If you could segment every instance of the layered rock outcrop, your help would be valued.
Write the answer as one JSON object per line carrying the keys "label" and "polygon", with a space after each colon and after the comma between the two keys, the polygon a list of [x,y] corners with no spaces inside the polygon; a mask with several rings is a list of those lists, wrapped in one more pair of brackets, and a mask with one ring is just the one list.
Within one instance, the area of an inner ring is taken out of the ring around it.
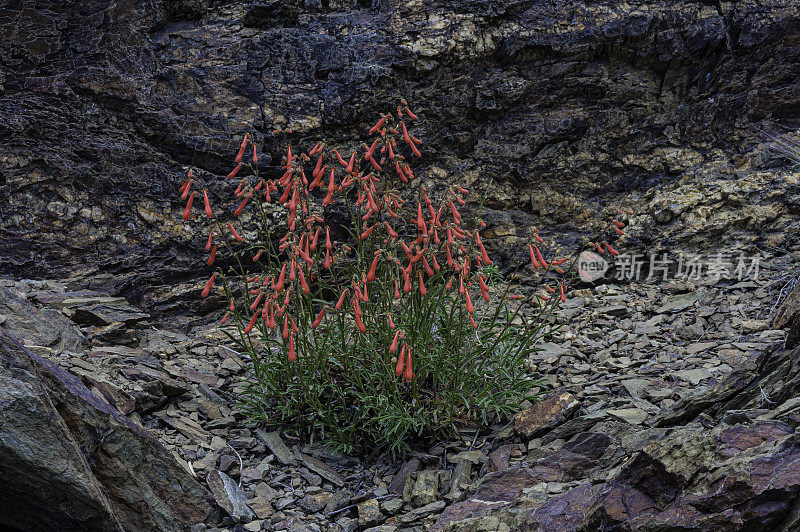
{"label": "layered rock outcrop", "polygon": [[[309,146],[321,136],[350,149],[379,113],[405,95],[422,118],[418,133],[427,150],[416,172],[433,188],[456,179],[472,187],[476,203],[487,189],[487,239],[507,266],[533,225],[541,225],[568,243],[577,229],[592,225],[603,207],[632,192],[637,200],[629,245],[643,247],[655,242],[715,246],[723,233],[749,243],[787,248],[796,245],[789,231],[797,226],[798,175],[762,170],[784,164],[764,152],[758,129],[793,127],[797,112],[800,7],[788,0],[749,0],[738,2],[445,1],[144,1],[35,2],[22,0],[0,6],[0,256],[6,272],[29,276],[80,272],[152,309],[186,311],[175,285],[197,283],[195,234],[180,224],[177,190],[188,168],[194,167],[203,183],[219,191],[240,134],[250,131],[264,148],[263,164],[279,161],[286,141]],[[291,127],[288,137],[271,135],[274,127]]]}

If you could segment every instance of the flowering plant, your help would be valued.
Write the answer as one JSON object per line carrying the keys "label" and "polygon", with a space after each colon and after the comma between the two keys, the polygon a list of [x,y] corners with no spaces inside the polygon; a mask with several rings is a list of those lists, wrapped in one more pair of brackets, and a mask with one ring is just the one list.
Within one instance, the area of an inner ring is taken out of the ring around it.
{"label": "flowering plant", "polygon": [[[436,195],[416,183],[408,158],[420,155],[421,141],[411,133],[410,123],[418,118],[404,100],[394,113],[383,114],[369,131],[371,142],[347,156],[321,142],[305,153],[287,147],[280,175],[270,178],[259,175],[258,147],[246,133],[227,179],[240,178],[234,192],[233,222],[214,213],[206,188],[201,191],[208,232],[208,265],[215,269],[202,291],[203,298],[220,285],[228,306],[221,324],[233,323],[228,335],[252,361],[252,375],[240,405],[253,421],[294,427],[301,436],[320,437],[339,450],[387,449],[394,453],[408,449],[414,437],[456,435],[461,424],[486,423],[513,414],[538,385],[525,360],[536,350],[535,341],[551,327],[548,317],[565,296],[570,280],[566,257],[546,260],[537,244],[529,246],[531,266],[538,280],[536,293],[526,298],[510,295],[482,242],[480,231],[485,225],[478,216],[466,217],[459,211],[470,191],[455,185]],[[194,176],[191,171],[181,190],[186,203],[183,220],[192,218]],[[215,260],[219,248],[225,248],[229,260],[222,266]],[[616,253],[607,243],[591,245]]]}

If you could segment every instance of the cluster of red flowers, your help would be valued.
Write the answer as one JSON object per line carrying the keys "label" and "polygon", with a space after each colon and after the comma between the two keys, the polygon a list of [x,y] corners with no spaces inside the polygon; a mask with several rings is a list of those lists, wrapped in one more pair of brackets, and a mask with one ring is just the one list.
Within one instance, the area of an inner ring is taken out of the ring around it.
{"label": "cluster of red flowers", "polygon": [[[270,203],[283,209],[286,228],[277,250],[272,249],[269,238],[247,243],[255,261],[263,266],[261,274],[245,276],[246,310],[235,315],[248,321],[242,332],[249,335],[257,326],[263,335],[279,326],[290,361],[295,361],[299,346],[295,339],[320,326],[331,313],[341,312],[349,296],[352,322],[361,334],[367,334],[369,321],[384,320],[395,333],[387,352],[397,354],[396,374],[406,381],[413,379],[411,343],[407,342],[415,332],[395,325],[391,313],[383,316],[371,315],[367,321],[362,307],[370,306],[370,283],[379,283],[378,293],[393,296],[395,306],[405,297],[426,297],[432,283],[440,283],[464,309],[473,327],[477,328],[472,292],[476,287],[485,303],[491,299],[485,267],[492,264],[480,236],[483,221],[465,224],[459,211],[469,191],[459,186],[451,187],[441,202],[435,203],[423,186],[415,202],[408,204],[400,194],[415,177],[403,154],[403,144],[414,156],[420,156],[421,140],[410,134],[406,121],[417,119],[404,100],[394,113],[384,114],[368,132],[376,138],[359,154],[353,151],[348,158],[318,142],[308,153],[294,154],[290,145],[282,162],[283,174],[277,179],[259,178],[257,146],[246,133],[227,179],[233,179],[246,167],[249,171],[234,190],[237,206],[232,215],[239,217],[249,205],[255,205],[253,215],[266,224],[265,211]],[[234,246],[246,240],[229,221],[224,223],[214,216],[206,188],[202,192],[206,217],[213,221],[206,245],[209,266],[213,266],[218,248],[215,237],[235,255]],[[322,217],[324,207],[343,200],[353,216],[353,247],[331,240],[331,231]],[[346,281],[336,303],[320,306],[314,280],[324,275],[333,277],[330,272],[338,262],[362,265],[344,274]],[[536,244],[529,246],[532,267],[537,271],[565,273],[560,266],[567,258],[547,261]],[[182,219],[190,220],[195,192],[190,191],[194,177],[191,171],[180,192],[187,201]],[[559,291],[559,300],[564,302],[566,284],[561,280],[553,286],[543,285],[548,293]],[[212,274],[201,293],[204,298],[210,294],[218,272]],[[237,310],[236,302],[232,298],[223,323]],[[252,162],[243,159],[248,147],[252,146]],[[355,252],[354,261],[338,260]],[[610,253],[617,253],[607,242],[602,243]],[[550,298],[545,294],[537,295],[542,301]]]}

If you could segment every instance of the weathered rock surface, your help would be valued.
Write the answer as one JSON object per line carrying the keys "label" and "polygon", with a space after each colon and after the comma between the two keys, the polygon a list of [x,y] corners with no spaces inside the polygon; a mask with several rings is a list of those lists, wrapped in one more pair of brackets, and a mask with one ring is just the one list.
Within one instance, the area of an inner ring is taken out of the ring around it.
{"label": "weathered rock surface", "polygon": [[[480,197],[493,179],[486,205],[487,239],[504,265],[525,255],[520,242],[540,221],[568,235],[596,219],[597,210],[629,192],[635,193],[638,211],[630,227],[631,245],[690,243],[716,247],[722,234],[735,234],[741,241],[781,247],[796,245],[787,235],[797,232],[798,174],[765,170],[783,165],[754,139],[753,124],[764,130],[791,125],[797,110],[800,7],[795,2],[752,0],[716,3],[679,1],[605,2],[453,1],[403,2],[350,0],[337,2],[52,1],[4,2],[0,10],[0,244],[4,272],[27,275],[84,273],[86,283],[122,293],[151,310],[187,312],[185,292],[198,286],[196,242],[204,227],[183,228],[176,192],[188,167],[195,167],[200,181],[214,190],[226,173],[239,136],[249,129],[264,150],[263,163],[277,160],[286,140],[267,133],[277,126],[293,128],[287,140],[308,145],[322,134],[334,143],[352,141],[396,95],[411,99],[422,118],[418,134],[428,149],[417,172],[434,192],[432,179],[452,171]],[[222,206],[223,193],[212,191],[212,202]]]}
{"label": "weathered rock surface", "polygon": [[203,521],[211,511],[207,493],[167,452],[150,434],[124,417],[85,387],[76,377],[26,349],[4,329],[0,329],[0,508],[0,523],[25,530],[44,529],[56,530],[77,529],[100,530],[164,530],[187,529],[194,523]]}

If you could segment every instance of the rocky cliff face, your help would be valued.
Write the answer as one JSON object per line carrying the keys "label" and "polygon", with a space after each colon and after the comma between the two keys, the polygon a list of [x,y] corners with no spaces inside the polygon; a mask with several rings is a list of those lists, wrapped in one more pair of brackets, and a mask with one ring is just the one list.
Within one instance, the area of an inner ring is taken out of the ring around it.
{"label": "rocky cliff face", "polygon": [[[250,131],[264,147],[264,162],[278,161],[287,140],[307,146],[322,136],[351,149],[379,113],[406,96],[422,119],[418,135],[428,148],[416,171],[426,181],[451,175],[474,188],[476,200],[488,189],[487,237],[506,263],[534,223],[570,238],[577,229],[592,224],[600,210],[630,192],[638,200],[630,246],[650,246],[654,241],[709,246],[727,234],[751,244],[792,247],[786,236],[797,223],[798,174],[763,170],[783,164],[762,150],[756,129],[793,128],[799,112],[800,6],[790,0],[747,0],[738,2],[529,0],[481,1],[296,0],[54,1],[7,0],[0,2],[0,255],[4,273],[32,276],[78,274],[107,281],[115,290],[163,310],[174,304],[160,287],[194,283],[198,237],[180,224],[177,190],[188,168],[219,190],[242,132]],[[272,136],[274,127],[291,127],[289,138]]]}

